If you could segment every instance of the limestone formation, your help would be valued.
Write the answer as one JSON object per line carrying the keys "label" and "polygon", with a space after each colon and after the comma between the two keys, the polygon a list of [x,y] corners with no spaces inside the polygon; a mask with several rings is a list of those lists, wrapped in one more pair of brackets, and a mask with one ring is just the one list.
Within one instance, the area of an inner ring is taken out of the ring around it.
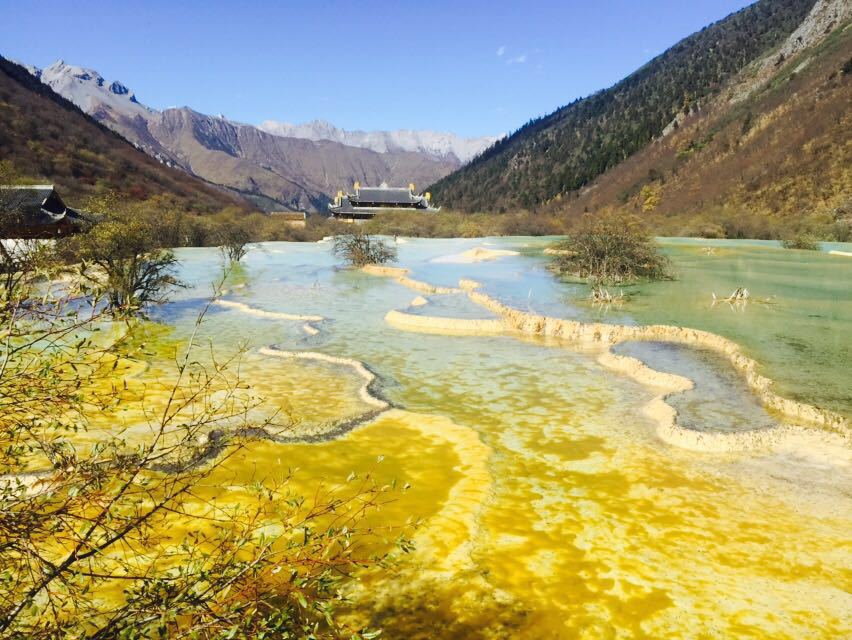
{"label": "limestone formation", "polygon": [[[852,438],[848,424],[843,416],[803,403],[779,396],[771,390],[772,381],[757,372],[758,362],[743,354],[739,345],[728,339],[707,331],[667,325],[652,325],[640,326],[582,322],[533,314],[515,309],[480,291],[481,284],[468,278],[459,281],[460,290],[466,292],[470,300],[497,315],[499,319],[467,319],[407,314],[397,310],[390,311],[384,318],[390,325],[403,330],[451,335],[494,335],[519,333],[557,338],[568,346],[599,351],[598,363],[660,391],[645,407],[645,413],[658,423],[658,436],[669,444],[697,451],[715,452],[777,447],[793,439],[823,440],[827,437],[838,436],[846,443]],[[785,426],[739,433],[702,432],[678,426],[676,410],[664,401],[668,395],[689,390],[694,384],[686,378],[653,370],[637,359],[613,353],[610,347],[626,341],[662,341],[706,348],[724,356],[741,376],[767,409],[782,415],[801,426]],[[821,427],[822,432],[804,429],[807,424]],[[401,269],[376,275],[399,275]],[[397,279],[405,285],[404,278]]]}

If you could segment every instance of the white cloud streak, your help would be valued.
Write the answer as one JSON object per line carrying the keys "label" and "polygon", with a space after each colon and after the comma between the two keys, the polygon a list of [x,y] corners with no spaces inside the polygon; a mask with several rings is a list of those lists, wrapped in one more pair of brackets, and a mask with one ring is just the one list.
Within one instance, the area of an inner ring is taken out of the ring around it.
{"label": "white cloud streak", "polygon": [[496,54],[498,57],[502,57],[505,54],[506,50],[506,45],[502,45],[497,49]]}

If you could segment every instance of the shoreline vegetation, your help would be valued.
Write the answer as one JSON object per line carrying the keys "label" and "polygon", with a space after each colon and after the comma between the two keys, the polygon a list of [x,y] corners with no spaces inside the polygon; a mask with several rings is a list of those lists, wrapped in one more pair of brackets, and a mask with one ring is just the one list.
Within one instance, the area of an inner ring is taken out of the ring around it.
{"label": "shoreline vegetation", "polygon": [[[470,213],[443,211],[436,214],[413,214],[409,212],[386,212],[358,226],[367,234],[377,236],[424,238],[475,238],[482,237],[567,235],[582,224],[586,215],[570,215],[544,212]],[[651,214],[636,215],[643,225],[659,237],[689,237],[713,239],[753,239],[786,241],[794,246],[804,239],[811,241],[848,242],[852,235],[847,227],[828,220],[773,218],[742,212],[718,214],[680,219]],[[225,229],[228,234],[244,232],[251,242],[276,241],[315,242],[326,237],[352,233],[352,225],[328,218],[321,214],[308,214],[305,227],[292,227],[270,215],[229,210],[209,216],[184,216],[174,213],[165,215],[167,235],[173,246],[218,246]],[[617,215],[607,209],[592,215]]]}
{"label": "shoreline vegetation", "polygon": [[[448,209],[432,214],[420,214],[407,211],[387,211],[357,226],[357,232],[372,236],[427,238],[468,238],[514,236],[555,236],[568,235],[581,228],[589,217],[633,219],[659,237],[689,237],[713,239],[748,239],[779,240],[793,248],[811,248],[816,241],[845,242],[852,240],[852,223],[829,216],[773,216],[744,209],[710,210],[682,215],[667,215],[652,211],[632,213],[605,207],[580,213],[542,208],[533,210],[517,209],[499,213],[487,212],[474,213]],[[183,247],[220,247],[229,260],[237,262],[244,256],[246,244],[268,241],[315,242],[325,238],[353,233],[353,224],[338,221],[322,213],[307,214],[304,226],[294,226],[282,217],[223,202],[222,208],[191,209],[177,201],[158,195],[141,198],[113,189],[106,189],[86,196],[78,203],[82,210],[95,213],[106,221],[132,221],[147,228],[151,242],[166,250]],[[20,174],[7,160],[0,163],[0,184],[23,184],[43,182]]]}
{"label": "shoreline vegetation", "polygon": [[[155,227],[140,219],[113,217],[87,233],[57,242],[21,241],[0,246],[0,471],[0,538],[4,550],[0,594],[0,634],[23,638],[88,637],[255,637],[376,638],[379,631],[338,620],[336,612],[347,601],[342,589],[354,571],[387,567],[397,553],[409,553],[414,523],[372,525],[368,517],[403,491],[366,473],[337,484],[319,479],[304,497],[290,486],[295,472],[232,480],[226,492],[205,497],[210,477],[227,472],[227,463],[255,439],[276,439],[275,429],[293,430],[302,417],[263,408],[264,401],[239,374],[245,347],[224,358],[202,347],[198,335],[210,307],[220,297],[228,266],[211,299],[198,314],[189,339],[174,345],[173,372],[158,380],[137,379],[148,354],[137,338],[148,308],[166,301],[171,289],[182,284],[174,278],[175,255],[150,233]],[[341,434],[390,407],[368,391],[374,376],[359,363],[349,363],[365,380],[360,399],[373,409],[350,424],[333,425]],[[298,321],[321,322],[323,317],[304,315]],[[223,257],[227,263],[240,260],[239,251]],[[0,231],[11,227],[0,216]]]}

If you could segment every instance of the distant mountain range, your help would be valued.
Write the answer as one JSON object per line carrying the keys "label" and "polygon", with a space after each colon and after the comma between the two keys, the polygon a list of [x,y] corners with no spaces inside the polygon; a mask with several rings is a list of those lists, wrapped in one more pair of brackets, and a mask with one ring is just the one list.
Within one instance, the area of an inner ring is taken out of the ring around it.
{"label": "distant mountain range", "polygon": [[31,74],[84,111],[166,165],[179,168],[208,181],[231,189],[265,209],[323,210],[337,190],[347,188],[356,180],[364,184],[392,183],[405,185],[411,182],[425,186],[448,174],[494,142],[496,138],[461,138],[452,134],[425,131],[349,132],[319,121],[303,125],[290,125],[269,121],[258,127],[200,113],[187,107],[158,111],[142,104],[128,87],[117,81],[108,82],[96,71],[59,61],[42,70],[26,65]]}
{"label": "distant mountain range", "polygon": [[381,153],[400,151],[418,152],[441,160],[450,159],[461,164],[468,162],[490,145],[499,140],[498,136],[463,138],[451,133],[444,133],[425,130],[370,131],[347,131],[322,120],[297,125],[271,120],[260,123],[259,128],[274,135],[307,139],[316,141],[329,140],[352,146],[369,149]]}
{"label": "distant mountain range", "polygon": [[678,42],[614,86],[571,103],[546,116],[533,120],[430,188],[436,200],[445,206],[470,211],[496,211],[521,208],[578,214],[612,208],[677,219],[701,215],[712,221],[707,230],[684,229],[692,233],[720,233],[714,217],[795,215],[852,216],[852,3],[845,0],[760,0]]}

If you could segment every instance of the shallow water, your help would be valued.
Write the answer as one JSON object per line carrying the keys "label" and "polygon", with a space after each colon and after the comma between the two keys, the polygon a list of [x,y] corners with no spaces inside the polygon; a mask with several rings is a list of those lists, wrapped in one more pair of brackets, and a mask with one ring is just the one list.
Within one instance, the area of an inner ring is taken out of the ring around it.
{"label": "shallow water", "polygon": [[476,319],[487,319],[497,317],[493,313],[475,304],[463,293],[435,295],[430,298],[427,304],[411,305],[405,311],[410,314],[453,318]]}
{"label": "shallow water", "polygon": [[723,357],[704,349],[691,348],[684,345],[659,342],[628,342],[617,345],[612,349],[614,353],[637,358],[655,370],[687,377],[693,382],[694,388],[688,391],[671,395],[665,401],[679,412],[678,423],[682,426],[700,431],[712,431],[733,432],[772,428],[777,425],[777,420],[770,415],[738,374]]}
{"label": "shallow water", "polygon": [[[320,479],[342,481],[352,470],[412,484],[411,492],[380,515],[397,524],[411,515],[425,517],[415,552],[390,576],[365,576],[366,589],[354,593],[353,617],[382,625],[388,638],[573,637],[839,637],[848,626],[852,609],[849,530],[852,523],[852,479],[848,451],[799,449],[703,455],[667,445],[655,437],[655,425],[642,411],[655,392],[601,367],[594,356],[548,340],[513,336],[446,336],[405,332],[388,326],[383,317],[391,309],[448,317],[489,318],[462,294],[430,295],[428,305],[408,308],[417,293],[390,279],[337,268],[326,244],[269,243],[252,251],[226,282],[227,298],[250,308],[213,306],[201,332],[222,353],[249,346],[241,372],[276,409],[298,416],[296,428],[347,420],[368,409],[356,394],[362,382],[351,367],[281,359],[259,354],[261,347],[314,351],[364,362],[378,377],[383,394],[396,408],[332,441],[309,444],[252,443],[211,480],[211,492],[234,476],[241,480],[300,468],[299,480],[307,490]],[[635,288],[629,303],[605,309],[586,303],[584,286],[556,281],[546,269],[545,239],[513,238],[477,240],[413,240],[399,246],[401,265],[410,268],[412,278],[454,287],[462,276],[482,282],[484,291],[517,308],[555,316],[627,323],[668,322],[709,329],[740,342],[778,384],[779,392],[850,415],[848,330],[852,328],[851,259],[727,242],[713,255],[704,255],[701,243],[667,242],[679,280]],[[645,345],[622,346],[654,368],[695,378],[696,390],[670,397],[684,427],[743,430],[770,419],[722,362],[689,351]],[[191,284],[157,313],[173,343],[185,339],[222,266],[214,249],[182,249],[182,278]],[[745,309],[710,308],[711,292],[723,293],[745,284],[756,297],[775,296],[773,304],[750,303]],[[488,245],[522,253],[472,265],[433,262],[437,258]],[[312,335],[301,321],[252,314],[250,310],[321,316]],[[154,354],[149,374],[166,370],[168,359]]]}
{"label": "shallow water", "polygon": [[[638,322],[676,324],[704,329],[723,335],[741,344],[760,364],[764,374],[776,381],[776,391],[781,395],[813,404],[852,417],[852,267],[852,259],[815,251],[782,250],[772,246],[741,245],[732,241],[718,242],[714,255],[705,255],[702,244],[681,242],[665,242],[663,246],[674,262],[677,280],[638,287],[635,301],[625,313]],[[712,293],[725,298],[738,286],[748,287],[753,300],[744,307],[733,307],[725,303],[712,304]],[[852,250],[852,246],[835,243],[830,247]]]}

